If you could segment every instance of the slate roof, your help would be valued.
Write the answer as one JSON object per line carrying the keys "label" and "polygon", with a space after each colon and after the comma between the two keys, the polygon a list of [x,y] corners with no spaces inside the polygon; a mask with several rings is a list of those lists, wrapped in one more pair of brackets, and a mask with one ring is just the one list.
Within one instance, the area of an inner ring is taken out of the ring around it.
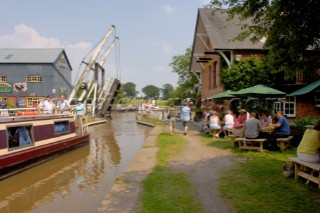
{"label": "slate roof", "polygon": [[236,49],[255,49],[259,50],[263,49],[263,42],[259,42],[254,44],[248,39],[241,41],[233,41],[234,37],[238,35],[241,31],[240,23],[250,23],[250,20],[240,21],[235,15],[235,18],[231,20],[227,20],[228,14],[224,12],[217,11],[212,15],[213,9],[201,8],[199,11],[199,18],[203,21],[204,27],[214,50],[219,49],[231,49],[229,50]]}
{"label": "slate roof", "polygon": [[62,52],[64,52],[66,58],[66,55],[63,48],[55,48],[53,49],[0,49],[0,63],[55,63],[56,61],[59,57]]}

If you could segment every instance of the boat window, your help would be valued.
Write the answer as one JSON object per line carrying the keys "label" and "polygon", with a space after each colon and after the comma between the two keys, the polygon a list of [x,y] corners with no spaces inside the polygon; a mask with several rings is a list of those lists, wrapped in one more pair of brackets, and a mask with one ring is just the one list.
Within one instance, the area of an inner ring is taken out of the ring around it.
{"label": "boat window", "polygon": [[68,133],[70,132],[69,123],[69,121],[58,121],[60,122],[55,122],[54,125],[55,134],[59,134]]}
{"label": "boat window", "polygon": [[27,125],[23,126],[17,126],[7,127],[7,136],[8,146],[9,148],[22,147],[33,144],[32,135],[32,125]]}

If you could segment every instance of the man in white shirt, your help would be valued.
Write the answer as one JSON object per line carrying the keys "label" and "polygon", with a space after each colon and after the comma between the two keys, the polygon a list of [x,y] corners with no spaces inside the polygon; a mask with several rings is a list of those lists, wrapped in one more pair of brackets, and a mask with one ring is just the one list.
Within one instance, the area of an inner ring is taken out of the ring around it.
{"label": "man in white shirt", "polygon": [[39,105],[40,109],[42,112],[42,114],[52,114],[55,108],[55,105],[52,101],[52,96],[50,96],[48,95],[45,101],[41,102]]}
{"label": "man in white shirt", "polygon": [[62,95],[60,98],[60,100],[57,104],[57,107],[59,111],[59,113],[66,115],[68,115],[69,114],[70,106],[68,101],[66,99],[65,101],[65,96]]}

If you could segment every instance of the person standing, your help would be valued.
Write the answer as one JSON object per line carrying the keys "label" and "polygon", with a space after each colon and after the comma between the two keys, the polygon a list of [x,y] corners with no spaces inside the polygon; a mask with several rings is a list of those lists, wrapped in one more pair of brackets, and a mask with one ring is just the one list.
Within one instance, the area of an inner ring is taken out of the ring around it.
{"label": "person standing", "polygon": [[186,102],[185,101],[184,105],[181,110],[181,118],[184,129],[184,133],[182,134],[186,135],[188,130],[188,123],[190,120],[190,116],[191,110],[188,106]]}
{"label": "person standing", "polygon": [[176,120],[176,109],[175,109],[173,104],[171,104],[169,109],[168,110],[168,117],[170,124],[169,128],[171,133],[174,133],[175,124]]}
{"label": "person standing", "polygon": [[81,99],[80,98],[77,102],[76,106],[75,107],[76,115],[79,116],[84,116],[84,104],[83,104]]}
{"label": "person standing", "polygon": [[0,116],[5,116],[9,115],[8,110],[8,108],[7,103],[5,99],[2,99],[1,103],[0,104],[1,109],[3,109],[0,114],[2,115]]}
{"label": "person standing", "polygon": [[39,107],[43,114],[53,114],[54,108],[55,110],[55,105],[52,101],[52,96],[48,95],[45,101],[41,102],[39,105]]}
{"label": "person standing", "polygon": [[59,113],[66,115],[68,115],[69,114],[70,106],[68,101],[66,99],[65,101],[65,96],[61,95],[60,98],[59,102],[57,103],[57,107],[59,111]]}

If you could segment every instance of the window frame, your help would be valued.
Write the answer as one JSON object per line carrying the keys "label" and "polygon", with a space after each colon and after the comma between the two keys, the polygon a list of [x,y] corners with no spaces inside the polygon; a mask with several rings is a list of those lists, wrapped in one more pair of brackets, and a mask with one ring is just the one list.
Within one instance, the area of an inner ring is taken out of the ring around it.
{"label": "window frame", "polygon": [[7,77],[5,76],[0,76],[0,83],[8,82],[7,81]]}
{"label": "window frame", "polygon": [[36,104],[39,105],[41,98],[39,97],[26,97],[26,106],[29,107],[33,106],[32,102],[33,103],[34,102],[38,103]]}
{"label": "window frame", "polygon": [[[296,117],[296,97],[294,96],[290,96],[292,97],[286,97],[285,101],[278,101],[274,102],[273,107],[274,110],[277,111],[282,111],[284,115],[291,118]],[[293,112],[294,113],[287,113],[287,109],[289,108],[289,110],[292,109]],[[290,106],[290,105],[294,105],[293,106],[291,109]],[[292,99],[294,100],[289,100]]]}
{"label": "window frame", "polygon": [[[54,135],[57,136],[68,134],[69,134],[71,133],[70,122],[69,120],[61,120],[57,121],[54,121],[54,128],[53,126],[54,130]],[[59,123],[65,123],[67,128],[67,130],[63,132],[57,132],[55,127],[57,126],[55,125]]]}
{"label": "window frame", "polygon": [[[34,139],[33,134],[34,136],[33,128],[33,124],[29,123],[31,124],[15,125],[7,125],[6,128],[6,139],[8,151],[12,151],[15,150],[20,149],[31,146],[34,146]],[[28,127],[30,137],[31,141],[31,144],[21,145],[10,147],[9,132],[10,129],[12,129],[16,131],[19,127]]]}
{"label": "window frame", "polygon": [[43,77],[41,76],[26,76],[26,82],[31,83],[42,83],[43,81]]}

